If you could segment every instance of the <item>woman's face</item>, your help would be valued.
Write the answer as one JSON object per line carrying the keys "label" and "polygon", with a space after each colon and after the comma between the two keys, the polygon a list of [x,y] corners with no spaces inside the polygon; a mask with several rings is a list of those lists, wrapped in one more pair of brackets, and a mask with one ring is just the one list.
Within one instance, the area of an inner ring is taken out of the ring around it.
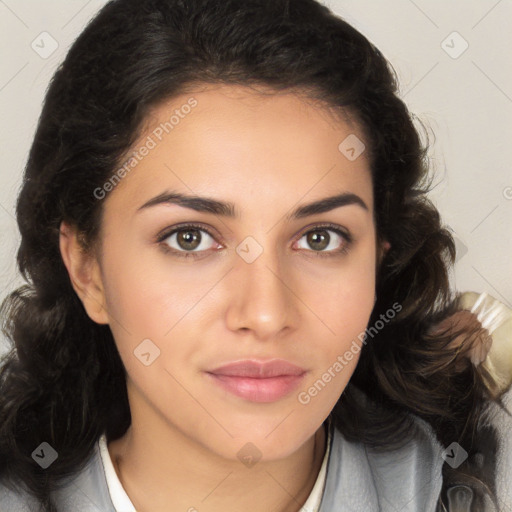
{"label": "woman's face", "polygon": [[[128,375],[128,387],[133,426],[154,437],[176,432],[221,456],[234,460],[245,443],[252,443],[267,460],[288,456],[313,436],[337,402],[357,364],[361,336],[374,305],[376,250],[371,174],[358,127],[332,118],[328,112],[292,94],[263,95],[247,88],[223,85],[176,97],[153,111],[147,131],[133,148],[139,155],[103,188],[111,194],[95,191],[104,208],[96,287],[89,289],[89,299],[105,305],[104,317],[99,312],[94,321],[109,323]],[[341,200],[325,201],[341,194]],[[322,201],[316,208],[305,206]]]}

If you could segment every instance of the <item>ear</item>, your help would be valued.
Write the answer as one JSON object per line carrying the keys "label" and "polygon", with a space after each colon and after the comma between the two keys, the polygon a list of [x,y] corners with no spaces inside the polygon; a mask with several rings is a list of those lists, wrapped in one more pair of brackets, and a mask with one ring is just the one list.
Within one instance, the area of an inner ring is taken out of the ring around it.
{"label": "ear", "polygon": [[89,317],[95,322],[99,324],[108,324],[109,322],[103,285],[99,265],[96,257],[86,252],[79,242],[79,236],[76,227],[70,225],[63,221],[60,226],[60,230],[59,243],[61,255],[68,272],[73,288],[82,302]]}

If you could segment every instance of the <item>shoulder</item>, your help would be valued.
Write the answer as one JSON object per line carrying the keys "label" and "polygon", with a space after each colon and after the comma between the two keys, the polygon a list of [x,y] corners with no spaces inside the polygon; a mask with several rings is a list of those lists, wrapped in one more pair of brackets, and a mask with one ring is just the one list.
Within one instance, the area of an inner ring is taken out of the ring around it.
{"label": "shoulder", "polygon": [[[90,457],[78,472],[60,482],[59,488],[51,495],[58,511],[89,512],[115,512],[109,493],[99,449],[99,443],[96,443],[94,450]],[[20,490],[22,486],[8,486],[6,482],[0,480],[0,511],[19,512],[40,512],[40,506],[36,499],[28,492]]]}
{"label": "shoulder", "polygon": [[490,453],[483,453],[483,459],[488,458],[495,463],[495,482],[497,497],[505,510],[512,510],[512,490],[510,483],[512,480],[512,386],[502,395],[503,408],[495,403],[491,403],[485,413],[485,426],[492,426],[495,430],[498,444],[497,448]]}
{"label": "shoulder", "polygon": [[37,512],[39,506],[35,498],[28,493],[20,489],[13,490],[4,480],[0,480],[0,511],[19,512]]}
{"label": "shoulder", "polygon": [[338,430],[334,430],[323,501],[321,512],[338,511],[341,503],[345,510],[353,511],[366,510],[378,510],[385,512],[400,510],[404,512],[412,511],[435,512],[442,485],[442,448],[429,426],[418,418],[416,422],[417,428],[411,438],[405,441],[401,447],[388,451],[379,451],[373,450],[363,444],[346,440]]}
{"label": "shoulder", "polygon": [[401,447],[388,451],[383,452],[366,448],[366,452],[372,472],[374,483],[377,489],[382,510],[423,511],[436,511],[443,483],[442,470],[444,462],[443,453],[444,449],[437,439],[430,425],[414,415],[415,431],[406,439]]}

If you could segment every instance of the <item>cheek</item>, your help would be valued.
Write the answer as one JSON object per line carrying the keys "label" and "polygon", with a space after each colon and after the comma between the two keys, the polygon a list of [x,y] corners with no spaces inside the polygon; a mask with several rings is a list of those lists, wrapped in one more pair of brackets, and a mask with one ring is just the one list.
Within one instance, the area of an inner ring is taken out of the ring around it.
{"label": "cheek", "polygon": [[370,239],[359,246],[358,250],[349,256],[336,271],[330,271],[322,281],[321,286],[317,283],[309,282],[304,283],[305,288],[311,290],[308,295],[308,301],[328,327],[331,335],[329,343],[324,348],[328,353],[335,349],[339,350],[348,342],[365,330],[375,302],[375,247]]}
{"label": "cheek", "polygon": [[314,360],[314,369],[311,375],[300,389],[296,398],[301,407],[306,409],[305,414],[310,414],[314,417],[326,417],[338,401],[350,380],[359,360],[365,331],[374,305],[374,293],[373,280],[369,278],[368,282],[356,282],[337,287],[332,284],[326,288],[325,293],[318,305],[322,320],[329,328],[328,332],[323,326],[318,327],[328,334],[316,337],[312,334],[311,338],[316,340],[314,354],[310,360]]}
{"label": "cheek", "polygon": [[112,250],[104,260],[105,277],[104,282],[108,312],[111,318],[110,327],[124,365],[132,381],[137,385],[139,392],[146,390],[148,397],[152,394],[158,395],[164,382],[167,389],[180,390],[172,376],[187,366],[193,366],[201,352],[202,332],[201,327],[212,314],[207,308],[212,306],[208,293],[218,276],[210,271],[198,276],[198,271],[191,266],[173,264],[160,257],[146,260],[126,250],[121,260]]}
{"label": "cheek", "polygon": [[358,363],[365,331],[375,303],[375,267],[374,246],[369,240],[365,245],[361,245],[358,252],[350,256],[337,272],[331,272],[320,287],[313,288],[310,283],[306,283],[311,291],[308,296],[308,303],[322,322],[317,322],[320,336],[312,337],[315,341],[315,372],[302,389],[305,393],[302,402],[299,396],[299,403],[315,403],[315,407],[324,408],[326,412],[334,405],[343,391]]}
{"label": "cheek", "polygon": [[[317,362],[317,371],[316,378],[334,364],[341,356],[344,374],[353,372],[358,360],[363,339],[374,304],[374,291],[373,280],[369,278],[368,282],[357,281],[350,283],[336,284],[332,283],[323,289],[323,294],[317,297],[316,306],[321,322],[317,323],[320,335],[316,337],[315,349]],[[341,370],[338,365],[337,374]],[[335,379],[339,381],[345,379]]]}
{"label": "cheek", "polygon": [[211,285],[208,280],[198,280],[197,275],[183,267],[166,263],[165,257],[145,262],[143,258],[125,253],[123,260],[116,264],[114,258],[105,259],[105,293],[108,310],[113,318],[112,328],[124,328],[124,335],[129,331],[134,338],[148,337],[163,338],[201,299]]}
{"label": "cheek", "polygon": [[375,289],[375,282],[370,268],[367,275],[358,275],[342,276],[338,279],[322,285],[321,292],[317,291],[311,299],[316,305],[316,309],[319,313],[320,318],[325,319],[326,324],[331,327],[331,332],[334,336],[344,338],[356,328],[365,328],[369,317],[374,305]]}

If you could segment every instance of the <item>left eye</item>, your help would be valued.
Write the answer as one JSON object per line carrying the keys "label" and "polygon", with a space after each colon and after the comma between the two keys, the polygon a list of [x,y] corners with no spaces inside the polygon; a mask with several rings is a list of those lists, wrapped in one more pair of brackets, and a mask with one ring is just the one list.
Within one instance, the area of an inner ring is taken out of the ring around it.
{"label": "left eye", "polygon": [[[307,232],[301,237],[299,241],[305,238],[308,245],[316,252],[337,252],[343,249],[348,242],[348,236],[341,232],[340,230],[332,228],[316,228]],[[308,249],[308,247],[298,247],[301,248]],[[328,233],[334,233],[334,236],[333,236]]]}

